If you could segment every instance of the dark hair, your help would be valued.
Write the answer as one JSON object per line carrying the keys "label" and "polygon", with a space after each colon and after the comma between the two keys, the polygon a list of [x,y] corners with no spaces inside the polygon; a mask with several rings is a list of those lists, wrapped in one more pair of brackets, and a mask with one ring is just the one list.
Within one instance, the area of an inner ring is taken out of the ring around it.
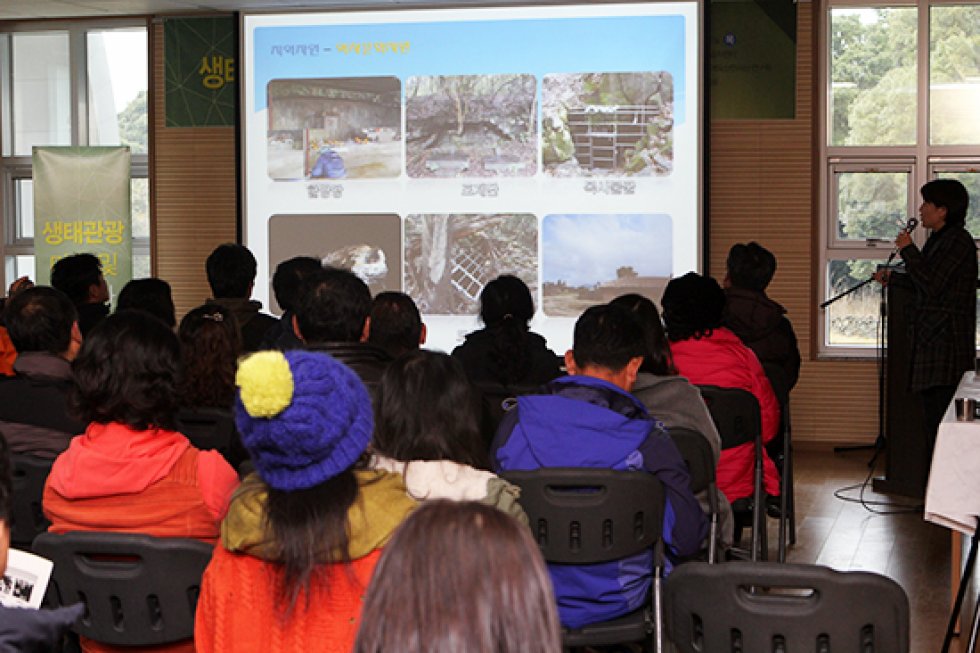
{"label": "dark hair", "polygon": [[663,317],[669,341],[676,342],[693,338],[697,339],[710,336],[713,330],[721,326],[725,302],[724,292],[713,278],[692,272],[671,280],[667,285],[662,299]]}
{"label": "dark hair", "polygon": [[617,297],[609,304],[620,306],[632,312],[642,326],[646,345],[646,354],[639,371],[645,372],[659,376],[672,376],[678,373],[674,366],[672,357],[658,309],[652,300],[639,294],[632,293]]}
{"label": "dark hair", "polygon": [[309,275],[303,282],[300,297],[295,307],[297,323],[303,339],[310,344],[329,342],[359,342],[363,333],[364,325],[371,312],[371,295],[367,285],[351,271],[335,268],[325,268]]}
{"label": "dark hair", "polygon": [[422,322],[420,313],[414,301],[405,293],[394,291],[380,292],[374,299],[370,314],[369,342],[384,349],[393,357],[419,348],[422,331]]}
{"label": "dark hair", "polygon": [[257,267],[256,259],[246,247],[235,243],[225,243],[215,248],[206,260],[206,272],[209,284],[214,298],[247,298],[256,275]]}
{"label": "dark hair", "polygon": [[726,261],[728,277],[732,285],[737,288],[761,292],[765,290],[774,276],[777,264],[775,256],[768,250],[754,241],[747,244],[738,243],[731,247]]}
{"label": "dark hair", "polygon": [[376,419],[373,443],[375,452],[401,461],[424,460],[448,460],[484,469],[489,469],[488,453],[479,429],[478,414],[478,398],[471,386],[460,363],[446,353],[418,350],[403,355],[388,365],[378,386],[375,411]]}
{"label": "dark hair", "polygon": [[619,305],[606,304],[590,307],[577,320],[574,330],[573,354],[576,364],[581,367],[592,365],[615,371],[624,369],[632,358],[646,356],[646,345],[643,329],[638,320],[630,311]]}
{"label": "dark hair", "polygon": [[87,303],[91,286],[100,284],[102,273],[102,263],[98,257],[89,253],[80,253],[61,258],[52,266],[50,280],[53,287],[66,294],[76,306]]}
{"label": "dark hair", "polygon": [[[12,485],[11,460],[10,451],[7,441],[1,432],[0,434],[0,521],[5,522],[9,528],[13,490]],[[1,576],[4,569],[0,569]]]}
{"label": "dark hair", "polygon": [[143,311],[161,320],[171,329],[177,325],[175,310],[170,284],[160,278],[148,278],[131,280],[125,285],[119,294],[116,303],[116,311],[131,309]]}
{"label": "dark hair", "polygon": [[944,225],[963,226],[965,222],[969,203],[969,195],[967,189],[960,181],[953,179],[936,179],[928,182],[921,187],[920,192],[924,201],[929,202],[938,207],[946,208],[947,212]]}
{"label": "dark hair", "polygon": [[511,275],[502,275],[486,284],[480,296],[481,307],[479,316],[492,336],[492,341],[488,354],[489,369],[496,382],[507,384],[522,381],[527,375],[530,365],[530,360],[526,353],[526,346],[529,322],[534,314],[533,300],[528,286],[518,277]]}
{"label": "dark hair", "polygon": [[176,389],[180,351],[177,336],[159,320],[139,311],[130,310],[116,313],[107,317],[88,334],[72,366],[75,382],[70,401],[82,421],[102,423],[121,422],[139,431],[155,427],[176,430],[174,415],[178,405]]}
{"label": "dark hair", "polygon": [[358,496],[359,485],[351,468],[311,488],[292,491],[277,490],[268,486],[265,517],[277,552],[276,562],[283,567],[279,588],[280,601],[286,607],[280,614],[287,618],[302,593],[309,602],[310,596],[309,590],[314,571],[319,564],[338,562],[349,563],[348,512]]}
{"label": "dark hair", "polygon": [[400,526],[382,554],[367,591],[354,650],[358,653],[558,653],[561,649],[560,627],[549,575],[530,530],[499,510],[479,503],[435,500],[424,503]]}
{"label": "dark hair", "polygon": [[293,311],[298,299],[302,282],[308,275],[321,269],[322,265],[319,259],[307,256],[297,256],[281,262],[277,265],[272,280],[272,284],[277,304],[285,311]]}
{"label": "dark hair", "polygon": [[181,321],[178,333],[181,351],[181,374],[178,386],[178,394],[182,406],[200,407],[231,408],[234,403],[237,360],[242,351],[242,342],[235,316],[231,311],[215,304],[206,304],[189,311]]}
{"label": "dark hair", "polygon": [[57,355],[63,354],[70,348],[72,327],[78,320],[76,308],[64,293],[51,287],[35,286],[19,293],[8,299],[4,309],[4,319],[11,341],[18,352],[45,352]]}

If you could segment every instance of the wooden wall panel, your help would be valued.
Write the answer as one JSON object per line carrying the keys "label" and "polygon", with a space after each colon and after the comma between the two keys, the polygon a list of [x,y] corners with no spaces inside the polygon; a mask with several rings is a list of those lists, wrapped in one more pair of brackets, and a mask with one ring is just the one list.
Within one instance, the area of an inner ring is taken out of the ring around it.
{"label": "wooden wall panel", "polygon": [[152,25],[152,84],[154,93],[153,142],[151,152],[152,200],[155,229],[153,234],[155,246],[154,274],[168,281],[172,286],[178,317],[210,297],[203,262],[216,245],[236,239],[238,171],[235,150],[235,129],[231,127],[209,128],[166,128],[165,123],[164,52],[162,21],[158,21]]}

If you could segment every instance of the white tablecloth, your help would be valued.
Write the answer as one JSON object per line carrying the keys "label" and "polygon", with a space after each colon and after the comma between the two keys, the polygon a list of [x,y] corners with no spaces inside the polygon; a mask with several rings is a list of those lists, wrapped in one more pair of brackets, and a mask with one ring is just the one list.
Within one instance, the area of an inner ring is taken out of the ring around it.
{"label": "white tablecloth", "polygon": [[[924,519],[971,536],[975,533],[980,509],[980,421],[962,422],[955,421],[955,400],[950,405],[939,428],[926,493]],[[972,398],[980,401],[980,381],[972,371],[964,374],[954,396]]]}

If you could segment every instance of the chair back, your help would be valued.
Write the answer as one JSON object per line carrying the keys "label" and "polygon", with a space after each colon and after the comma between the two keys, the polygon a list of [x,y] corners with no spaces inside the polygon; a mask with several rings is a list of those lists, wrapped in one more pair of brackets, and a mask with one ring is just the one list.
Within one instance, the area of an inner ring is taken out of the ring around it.
{"label": "chair back", "polygon": [[682,653],[710,651],[714,653],[781,651],[815,651],[823,653],[909,653],[909,604],[904,590],[889,578],[869,572],[839,572],[817,565],[734,562],[718,565],[691,562],[677,567],[665,585],[665,602],[668,635]]}
{"label": "chair back", "polygon": [[11,511],[11,543],[16,548],[29,550],[36,536],[46,531],[50,525],[42,510],[42,498],[44,486],[54,461],[23,454],[11,454],[12,470],[12,485],[13,491]]}
{"label": "chair back", "polygon": [[531,471],[504,472],[503,477],[521,488],[520,502],[528,516],[530,527],[546,561],[564,564],[589,564],[617,560],[655,546],[661,539],[665,497],[662,484],[654,475],[644,472],[619,471],[585,468],[550,468]]}
{"label": "chair back", "polygon": [[754,440],[761,432],[761,412],[758,401],[753,394],[745,390],[734,388],[726,388],[710,385],[699,385],[698,387],[720,435],[722,449],[728,449]]}
{"label": "chair back", "polygon": [[690,485],[692,492],[696,494],[709,488],[715,482],[715,465],[714,456],[711,445],[705,437],[695,430],[675,427],[670,427],[668,431],[671,439],[674,443],[686,465],[690,476]]}
{"label": "chair back", "polygon": [[516,403],[516,398],[521,395],[532,394],[538,391],[541,386],[533,385],[508,385],[490,382],[476,382],[472,384],[479,396],[481,404],[481,427],[487,436],[488,440],[492,438],[503,417]]}
{"label": "chair back", "polygon": [[185,408],[179,410],[177,416],[178,430],[188,438],[193,446],[202,450],[216,450],[226,455],[235,437],[236,428],[232,411],[218,408]]}
{"label": "chair back", "polygon": [[35,553],[53,561],[54,571],[46,599],[55,607],[83,601],[87,609],[74,628],[77,633],[98,642],[115,646],[152,646],[193,638],[195,611],[203,572],[211,558],[213,547],[201,541],[176,538],[156,538],[141,534],[93,532],[71,532],[63,534],[43,533],[34,542]]}

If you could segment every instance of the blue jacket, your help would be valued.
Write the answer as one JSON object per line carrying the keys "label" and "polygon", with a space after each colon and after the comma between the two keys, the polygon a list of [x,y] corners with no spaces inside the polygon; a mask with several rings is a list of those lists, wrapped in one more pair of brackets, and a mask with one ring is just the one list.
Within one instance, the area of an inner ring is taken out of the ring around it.
{"label": "blue jacket", "polygon": [[[516,408],[506,414],[493,441],[492,450],[494,466],[499,471],[530,470],[547,467],[584,467],[620,470],[645,470],[656,475],[664,486],[666,498],[663,532],[668,555],[683,556],[697,552],[708,530],[707,520],[690,488],[686,465],[660,422],[650,417],[643,405],[631,395],[604,380],[583,376],[565,376],[545,385],[544,394],[518,397]],[[549,565],[562,624],[573,628],[621,616],[640,607],[648,595],[652,577],[653,555],[651,551],[617,561],[590,565]]]}

